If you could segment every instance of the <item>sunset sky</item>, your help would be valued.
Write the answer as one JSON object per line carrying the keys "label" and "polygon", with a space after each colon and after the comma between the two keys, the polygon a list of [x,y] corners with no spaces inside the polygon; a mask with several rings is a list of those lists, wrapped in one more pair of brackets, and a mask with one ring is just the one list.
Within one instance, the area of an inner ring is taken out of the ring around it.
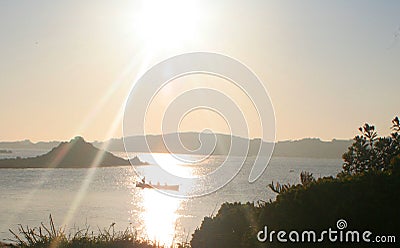
{"label": "sunset sky", "polygon": [[[152,66],[169,57],[188,52],[201,51],[221,53],[241,61],[259,76],[268,91],[275,109],[277,140],[298,139],[306,137],[319,137],[325,140],[336,138],[349,139],[357,133],[357,128],[365,122],[375,124],[382,135],[387,135],[392,117],[399,115],[400,69],[400,1],[318,1],[265,1],[200,0],[170,1],[116,1],[90,0],[86,1],[66,0],[55,1],[51,0],[1,0],[0,5],[0,104],[1,110],[0,141],[30,139],[34,141],[49,140],[66,140],[80,134],[90,141],[122,136],[122,119],[125,100],[137,78]],[[208,127],[218,132],[226,131],[217,116],[210,115],[207,123],[201,123],[202,113],[182,122],[182,131],[196,130]],[[222,91],[232,93],[238,104],[249,104],[235,90],[216,79],[199,77],[189,80],[185,87],[201,83],[214,84]],[[175,86],[171,85],[169,94],[161,95],[167,99],[183,88],[178,81]],[[159,128],[151,126],[148,131],[156,134]]]}

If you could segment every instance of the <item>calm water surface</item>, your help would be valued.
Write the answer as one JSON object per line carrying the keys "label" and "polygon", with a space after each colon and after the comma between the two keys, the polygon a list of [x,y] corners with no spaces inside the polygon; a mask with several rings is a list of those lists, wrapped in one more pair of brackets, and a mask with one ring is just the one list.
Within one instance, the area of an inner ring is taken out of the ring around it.
{"label": "calm water surface", "polygon": [[[335,175],[340,171],[342,160],[336,159],[276,158],[272,158],[267,169],[259,180],[252,184],[247,183],[250,165],[245,164],[238,176],[226,186],[215,193],[203,197],[188,199],[181,199],[168,196],[154,190],[136,188],[134,184],[138,178],[134,170],[129,166],[124,167],[81,169],[0,169],[0,238],[11,238],[8,228],[16,229],[18,224],[37,226],[42,222],[48,222],[49,213],[53,215],[56,225],[65,225],[69,228],[91,226],[93,230],[107,227],[114,222],[117,230],[123,230],[129,227],[134,228],[141,237],[159,241],[168,245],[181,241],[190,240],[190,235],[201,223],[204,216],[215,214],[221,204],[226,201],[231,202],[239,201],[243,202],[273,199],[276,195],[266,187],[270,182],[293,183],[299,182],[299,175],[301,171],[310,171],[317,177]],[[182,166],[182,170],[195,176],[214,169],[224,160],[224,156],[212,156],[208,161],[200,167],[186,167]],[[154,165],[137,167],[139,171],[153,170]],[[194,187],[208,187],[214,182],[204,182],[205,185],[194,185]],[[232,158],[230,163],[237,163],[240,158]],[[144,160],[148,159],[147,153],[139,156]],[[157,155],[162,159],[164,155]]]}

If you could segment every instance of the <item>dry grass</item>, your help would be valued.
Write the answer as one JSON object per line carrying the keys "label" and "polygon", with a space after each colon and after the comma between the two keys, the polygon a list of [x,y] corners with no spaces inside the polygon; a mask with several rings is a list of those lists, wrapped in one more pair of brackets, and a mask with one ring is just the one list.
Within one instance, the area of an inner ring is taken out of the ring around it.
{"label": "dry grass", "polygon": [[[115,223],[111,224],[108,228],[100,229],[95,233],[88,227],[81,229],[78,228],[72,233],[67,234],[64,227],[56,228],[51,215],[49,216],[49,227],[42,223],[39,227],[30,228],[19,225],[17,233],[10,229],[9,231],[13,234],[14,238],[7,241],[10,243],[0,243],[0,247],[42,248],[58,248],[93,247],[138,248],[159,248],[164,247],[154,242],[137,238],[137,233],[133,231],[132,228],[128,228],[124,231],[115,231],[114,229]],[[178,244],[178,247],[188,247],[187,244]]]}

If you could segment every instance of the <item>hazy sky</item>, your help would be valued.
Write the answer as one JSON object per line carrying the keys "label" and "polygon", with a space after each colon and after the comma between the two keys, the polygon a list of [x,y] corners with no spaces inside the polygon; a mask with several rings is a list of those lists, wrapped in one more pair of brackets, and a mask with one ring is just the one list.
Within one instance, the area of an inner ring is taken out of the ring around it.
{"label": "hazy sky", "polygon": [[[400,70],[400,1],[319,1],[234,1],[230,0],[222,1],[105,1],[43,0],[30,1],[1,0],[0,5],[0,105],[1,111],[0,140],[66,140],[78,134],[89,140],[101,140],[122,135],[121,128],[122,111],[128,94],[138,76],[155,64],[169,57],[186,52],[201,51],[218,52],[232,57],[244,63],[256,73],[265,84],[275,108],[278,140],[318,137],[327,140],[334,138],[352,138],[357,132],[357,128],[367,121],[376,125],[381,134],[388,134],[391,119],[399,114]],[[215,126],[216,131],[224,131],[219,118],[208,115],[208,122],[199,124],[201,112],[182,123],[182,131]],[[226,92],[232,92],[239,99],[237,103],[247,105],[244,101],[226,85]],[[180,90],[179,82],[169,90]],[[150,132],[157,132],[157,127],[150,127]]]}

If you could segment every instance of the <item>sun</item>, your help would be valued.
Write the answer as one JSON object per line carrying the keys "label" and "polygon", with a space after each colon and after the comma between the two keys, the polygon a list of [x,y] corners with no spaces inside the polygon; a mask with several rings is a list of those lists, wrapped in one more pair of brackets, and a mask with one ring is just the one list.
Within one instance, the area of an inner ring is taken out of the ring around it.
{"label": "sun", "polygon": [[136,13],[134,20],[134,29],[137,37],[142,41],[144,46],[153,49],[158,49],[179,48],[188,43],[198,39],[199,19],[200,8],[196,1],[190,0],[142,0],[140,8]]}

